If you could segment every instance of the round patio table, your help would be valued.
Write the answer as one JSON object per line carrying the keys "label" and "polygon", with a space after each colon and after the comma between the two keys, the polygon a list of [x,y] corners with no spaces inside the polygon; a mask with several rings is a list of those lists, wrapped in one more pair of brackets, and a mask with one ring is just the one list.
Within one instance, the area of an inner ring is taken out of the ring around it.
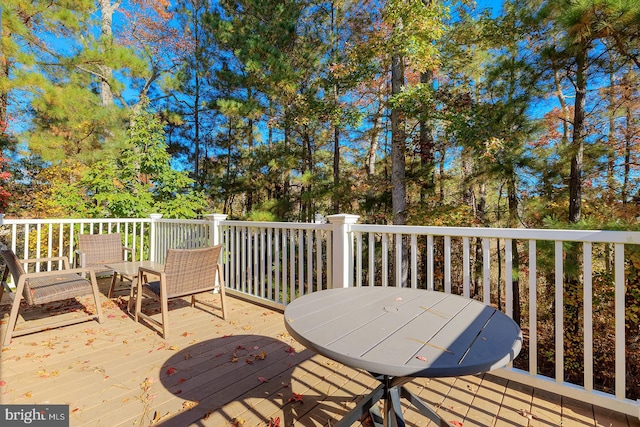
{"label": "round patio table", "polygon": [[[451,425],[436,415],[434,410],[402,385],[417,377],[449,377],[483,373],[506,365],[518,355],[522,345],[522,334],[517,324],[505,314],[481,302],[456,295],[419,289],[387,287],[355,287],[319,291],[300,297],[289,304],[284,313],[286,328],[296,340],[311,350],[351,367],[366,370],[382,383],[334,426],[350,426],[368,412],[376,425],[404,425],[399,397],[407,399],[423,414],[441,426]],[[378,412],[376,402],[384,399],[384,417]]]}

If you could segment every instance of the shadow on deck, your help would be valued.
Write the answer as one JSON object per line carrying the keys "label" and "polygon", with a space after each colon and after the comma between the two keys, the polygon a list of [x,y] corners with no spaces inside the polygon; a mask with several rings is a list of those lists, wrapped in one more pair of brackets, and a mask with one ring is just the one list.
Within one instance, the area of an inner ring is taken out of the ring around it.
{"label": "shadow on deck", "polygon": [[[145,324],[136,324],[126,310],[126,298],[121,296],[114,300],[102,299],[106,319],[103,325],[93,321],[15,338],[10,346],[3,348],[0,365],[0,404],[69,404],[71,426],[225,426],[248,427],[331,426],[378,383],[366,373],[346,367],[307,350],[292,339],[285,330],[282,313],[234,298],[229,298],[230,315],[226,322],[219,317],[219,312],[195,308],[180,300],[170,305],[171,336],[166,341]],[[486,374],[446,379],[418,379],[408,385],[412,391],[437,409],[446,420],[462,426],[640,426],[639,420]],[[410,426],[434,425],[407,404],[404,418]],[[74,307],[67,304],[52,304],[44,309],[30,311],[25,317],[31,319]],[[0,308],[2,328],[6,327],[9,306],[3,304]],[[110,279],[100,279],[101,290],[106,294]],[[217,295],[210,295],[211,301],[220,303]]]}

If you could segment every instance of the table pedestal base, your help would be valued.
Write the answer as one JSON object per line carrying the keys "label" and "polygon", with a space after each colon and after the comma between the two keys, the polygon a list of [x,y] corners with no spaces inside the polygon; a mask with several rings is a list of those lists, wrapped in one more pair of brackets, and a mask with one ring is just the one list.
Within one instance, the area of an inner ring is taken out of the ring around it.
{"label": "table pedestal base", "polygon": [[[378,376],[376,378],[380,380],[381,384],[362,400],[334,426],[337,427],[348,427],[359,420],[366,415],[370,416],[375,427],[386,427],[391,426],[404,427],[405,425],[400,399],[403,398],[409,401],[419,412],[433,421],[437,426],[444,427],[454,427],[436,414],[434,410],[417,396],[409,391],[404,385],[414,378],[400,377]],[[383,405],[384,417],[382,416],[377,403],[383,399]]]}

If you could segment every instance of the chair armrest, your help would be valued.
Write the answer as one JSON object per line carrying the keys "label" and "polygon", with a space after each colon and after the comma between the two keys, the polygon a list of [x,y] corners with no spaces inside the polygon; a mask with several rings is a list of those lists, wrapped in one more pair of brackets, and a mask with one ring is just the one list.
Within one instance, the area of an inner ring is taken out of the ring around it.
{"label": "chair armrest", "polygon": [[140,278],[143,274],[151,274],[155,275],[160,276],[164,274],[164,271],[162,270],[157,270],[145,267],[139,267],[139,274]]}
{"label": "chair armrest", "polygon": [[67,274],[73,274],[90,273],[95,278],[94,268],[72,268],[74,269],[69,269],[46,271],[34,272],[26,273],[22,275],[25,279],[32,278],[52,276],[58,275],[62,273]]}
{"label": "chair armrest", "polygon": [[133,256],[133,249],[128,247],[123,247],[123,259],[126,261],[128,261],[128,255]]}
{"label": "chair armrest", "polygon": [[74,254],[74,267],[82,267],[84,263],[85,255],[83,251],[79,249],[75,249]]}
{"label": "chair armrest", "polygon": [[18,261],[21,263],[26,263],[28,264],[40,262],[43,263],[51,261],[63,261],[64,268],[65,270],[70,269],[70,265],[69,260],[67,256],[62,256],[58,257],[36,258],[26,259],[22,259]]}

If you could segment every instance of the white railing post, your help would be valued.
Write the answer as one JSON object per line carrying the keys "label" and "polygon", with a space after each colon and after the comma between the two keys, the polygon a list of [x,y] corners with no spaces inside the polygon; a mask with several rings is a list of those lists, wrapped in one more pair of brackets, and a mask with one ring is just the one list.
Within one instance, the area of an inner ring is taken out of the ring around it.
{"label": "white railing post", "polygon": [[150,261],[156,261],[157,257],[156,256],[156,223],[162,216],[162,214],[150,214],[149,217],[151,219],[150,228],[150,242],[149,257]]}
{"label": "white railing post", "polygon": [[333,263],[332,280],[332,288],[349,287],[351,282],[349,276],[353,271],[352,265],[353,263],[353,236],[351,232],[351,225],[357,222],[359,215],[341,214],[327,216],[328,221],[333,225],[333,238],[332,259]]}
{"label": "white railing post", "polygon": [[210,229],[210,243],[212,246],[221,243],[220,222],[226,220],[228,215],[224,214],[206,214],[202,216],[207,220],[211,222]]}

